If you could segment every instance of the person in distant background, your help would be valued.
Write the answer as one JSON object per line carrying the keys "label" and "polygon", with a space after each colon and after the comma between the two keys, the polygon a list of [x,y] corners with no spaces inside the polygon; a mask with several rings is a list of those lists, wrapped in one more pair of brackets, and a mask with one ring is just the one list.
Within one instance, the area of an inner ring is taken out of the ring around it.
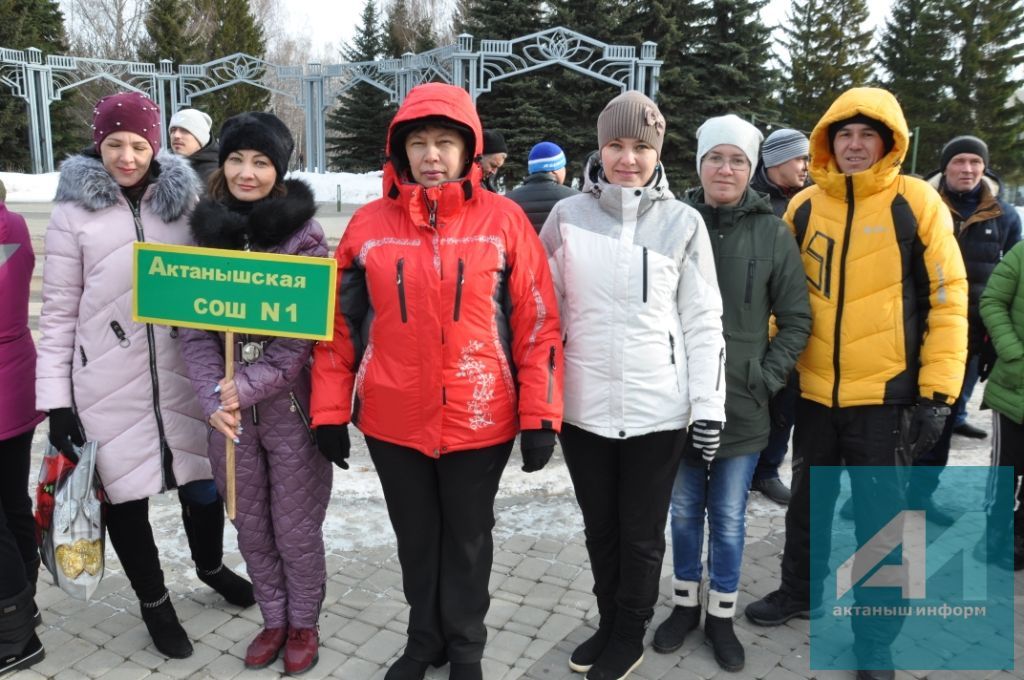
{"label": "person in distant background", "polygon": [[497,173],[504,164],[508,154],[508,149],[502,134],[495,130],[483,130],[483,151],[480,157],[480,163],[483,173],[482,185],[487,189],[493,192],[498,192],[498,180]]}
{"label": "person in distant background", "polygon": [[212,121],[209,115],[196,109],[183,109],[172,115],[168,131],[171,148],[175,154],[188,157],[189,161],[203,183],[204,193],[209,176],[218,168],[219,147],[217,141],[212,138],[211,131]]}
{"label": "person in distant background", "polygon": [[537,144],[531,149],[528,159],[528,175],[521,186],[507,194],[508,198],[520,205],[538,233],[555,204],[562,199],[579,193],[574,189],[563,185],[566,174],[566,160],[563,150],[556,144],[544,141]]}

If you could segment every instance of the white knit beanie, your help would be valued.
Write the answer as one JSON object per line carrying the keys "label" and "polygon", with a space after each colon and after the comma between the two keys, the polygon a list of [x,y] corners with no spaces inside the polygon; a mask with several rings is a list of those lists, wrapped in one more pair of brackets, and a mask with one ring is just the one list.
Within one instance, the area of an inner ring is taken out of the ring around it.
{"label": "white knit beanie", "polygon": [[699,127],[696,134],[698,143],[697,156],[697,169],[699,174],[702,159],[713,148],[721,144],[729,144],[740,148],[749,160],[751,169],[751,178],[757,163],[760,144],[763,138],[762,133],[750,123],[733,114],[728,114],[723,116],[714,117],[707,120]]}
{"label": "white knit beanie", "polygon": [[182,109],[173,115],[169,123],[168,130],[175,127],[181,128],[187,131],[194,136],[199,143],[201,147],[205,147],[210,141],[212,122],[210,116],[203,112],[195,109]]}

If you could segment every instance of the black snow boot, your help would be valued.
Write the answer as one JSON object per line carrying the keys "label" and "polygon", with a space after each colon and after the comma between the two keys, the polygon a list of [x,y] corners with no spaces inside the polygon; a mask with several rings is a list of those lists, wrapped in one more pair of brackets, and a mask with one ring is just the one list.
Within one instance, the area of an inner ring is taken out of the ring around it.
{"label": "black snow boot", "polygon": [[170,658],[182,659],[191,656],[193,652],[193,647],[185,631],[179,621],[170,599],[169,593],[165,592],[164,596],[154,603],[140,603],[141,615],[157,649],[162,653]]}
{"label": "black snow boot", "polygon": [[720,593],[711,589],[709,593],[707,615],[705,619],[705,639],[713,648],[716,661],[722,669],[731,672],[739,671],[745,666],[745,654],[742,645],[736,637],[733,626],[733,619],[736,607],[737,593]]}
{"label": "black snow boot", "polygon": [[463,663],[457,662],[451,662],[449,672],[449,680],[483,680],[482,665],[481,661]]}
{"label": "black snow boot", "polygon": [[0,674],[12,670],[26,668],[43,659],[44,653],[42,646],[35,632],[34,616],[35,608],[32,597],[33,589],[30,584],[20,593],[14,596],[0,601]]}
{"label": "black snow boot", "polygon": [[198,578],[224,597],[228,602],[240,607],[248,607],[256,604],[251,583],[228,568],[222,563],[223,553],[224,509],[220,500],[206,505],[182,503],[182,519]]}
{"label": "black snow boot", "polygon": [[615,616],[615,603],[603,603],[598,602],[599,620],[597,631],[574,650],[569,661],[569,668],[575,672],[584,673],[590,670],[593,665],[604,651],[612,634]]}
{"label": "black snow boot", "polygon": [[623,680],[643,662],[644,635],[652,614],[651,610],[636,610],[619,607],[616,613],[612,634],[603,652],[586,675],[586,680]]}
{"label": "black snow boot", "polygon": [[670,616],[657,627],[654,636],[652,646],[655,651],[662,654],[674,652],[682,646],[688,633],[698,627],[702,609],[699,602],[699,582],[684,581],[673,579],[673,586],[674,590],[673,601],[674,606]]}

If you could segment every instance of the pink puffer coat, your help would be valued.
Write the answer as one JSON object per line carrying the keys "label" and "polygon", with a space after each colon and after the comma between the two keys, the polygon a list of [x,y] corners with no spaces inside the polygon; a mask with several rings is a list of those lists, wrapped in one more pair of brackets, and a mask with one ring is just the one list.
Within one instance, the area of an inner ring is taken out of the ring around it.
{"label": "pink puffer coat", "polygon": [[88,439],[99,442],[97,469],[111,502],[118,503],[144,498],[190,481],[212,478],[206,451],[207,427],[181,357],[176,328],[132,322],[132,244],[137,240],[175,244],[190,243],[187,215],[199,193],[198,179],[186,160],[163,152],[157,159],[161,171],[146,191],[136,214],[98,158],[88,155],[73,156],[62,164],[55,205],[45,237],[45,257],[36,386],[36,406],[42,411],[75,405]]}

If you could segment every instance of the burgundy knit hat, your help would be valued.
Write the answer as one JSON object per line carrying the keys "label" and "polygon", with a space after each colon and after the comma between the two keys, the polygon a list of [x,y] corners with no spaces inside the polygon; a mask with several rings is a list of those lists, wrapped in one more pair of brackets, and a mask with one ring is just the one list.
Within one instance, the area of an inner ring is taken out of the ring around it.
{"label": "burgundy knit hat", "polygon": [[161,138],[160,134],[161,116],[159,108],[152,100],[138,92],[124,92],[102,98],[94,107],[93,135],[95,150],[99,151],[102,141],[110,134],[121,131],[133,132],[145,138],[152,148],[154,156],[161,150]]}

